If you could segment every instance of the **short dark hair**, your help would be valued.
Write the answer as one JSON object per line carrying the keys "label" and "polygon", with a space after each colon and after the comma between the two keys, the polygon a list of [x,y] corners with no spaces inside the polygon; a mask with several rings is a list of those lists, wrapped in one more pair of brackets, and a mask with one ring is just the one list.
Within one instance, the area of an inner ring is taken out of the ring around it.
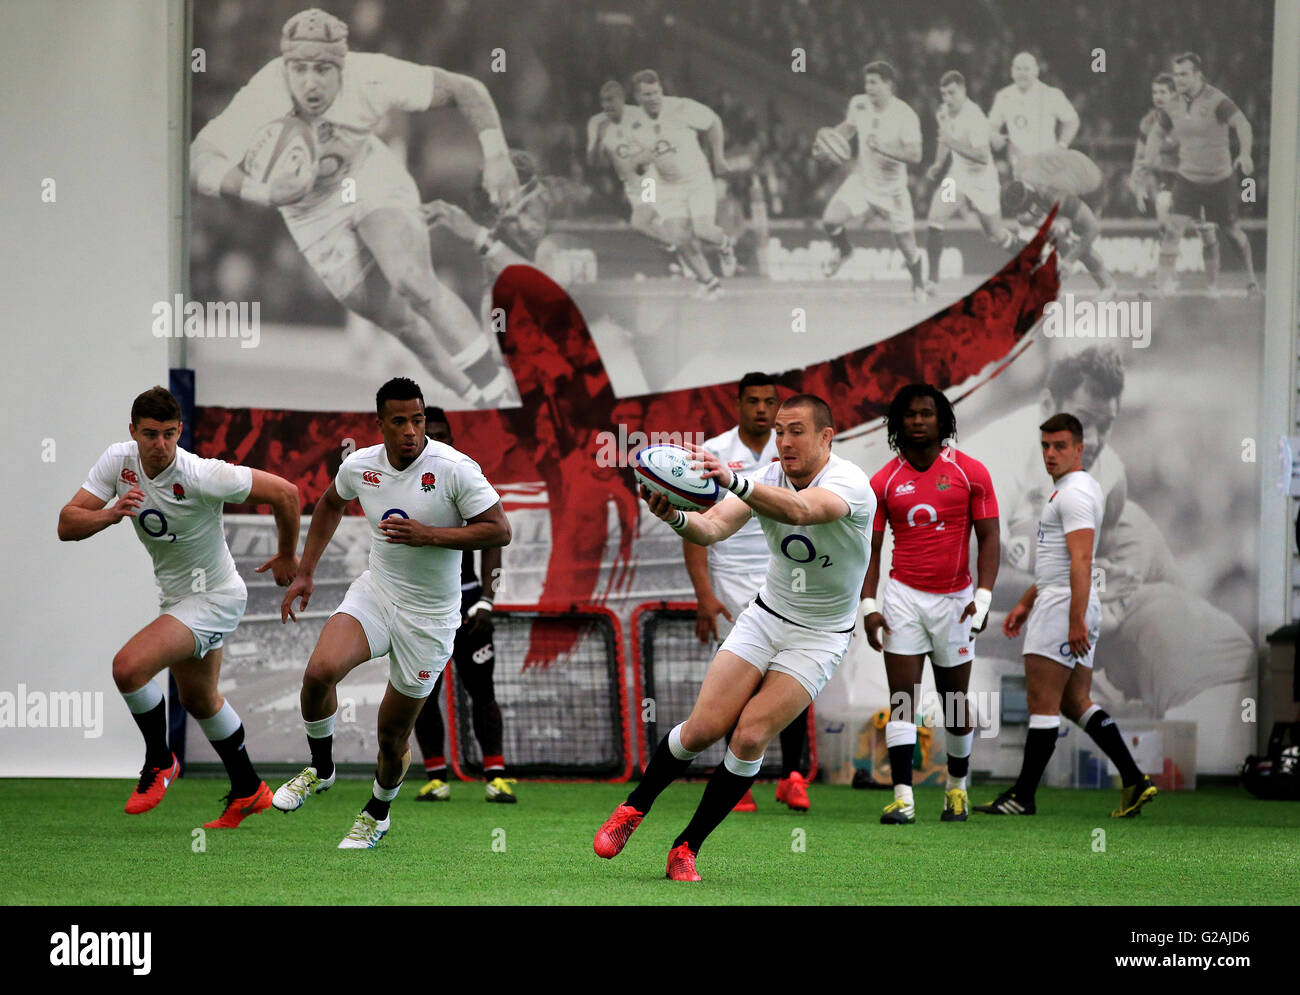
{"label": "short dark hair", "polygon": [[877,60],[866,64],[863,68],[863,76],[870,74],[876,75],[888,82],[892,87],[896,87],[897,81],[897,72],[889,62],[882,60]]}
{"label": "short dark hair", "polygon": [[642,83],[662,85],[660,78],[656,71],[652,69],[643,69],[634,74],[631,79],[631,84],[634,89]]}
{"label": "short dark hair", "polygon": [[447,424],[450,428],[450,423],[444,410],[441,407],[435,406],[425,408],[425,416],[426,424],[437,422]]}
{"label": "short dark hair", "polygon": [[138,395],[133,402],[131,412],[131,425],[138,425],[144,418],[164,422],[182,419],[182,412],[179,404],[169,390],[159,385],[155,386]]}
{"label": "short dark hair", "polygon": [[828,427],[834,429],[834,423],[830,407],[825,400],[816,395],[805,393],[801,393],[788,398],[781,404],[781,408],[800,406],[808,406],[812,412],[814,428],[819,431]]}
{"label": "short dark hair", "polygon": [[1165,87],[1170,90],[1176,88],[1172,74],[1168,72],[1161,72],[1155,76],[1151,83],[1154,85],[1160,85]]}
{"label": "short dark hair", "polygon": [[1083,440],[1083,427],[1079,419],[1074,415],[1062,412],[1053,415],[1039,426],[1040,430],[1045,433],[1055,433],[1065,431],[1070,432],[1075,443],[1081,444]]}
{"label": "short dark hair", "polygon": [[380,387],[376,395],[376,410],[379,417],[383,417],[384,403],[389,400],[403,400],[420,399],[422,406],[424,401],[420,386],[410,379],[405,377],[394,377]]}
{"label": "short dark hair", "polygon": [[943,74],[939,81],[940,89],[952,83],[960,84],[964,89],[966,86],[966,81],[962,73],[956,70],[949,70]]}
{"label": "short dark hair", "polygon": [[1197,53],[1190,51],[1186,51],[1174,56],[1171,60],[1171,64],[1176,64],[1182,62],[1190,63],[1198,72],[1202,70],[1202,59]]}
{"label": "short dark hair", "polygon": [[955,414],[951,403],[944,393],[936,387],[928,383],[911,383],[898,390],[891,401],[886,417],[887,441],[890,449],[896,452],[900,451],[899,440],[902,434],[904,417],[913,400],[922,397],[928,397],[934,399],[939,425],[940,442],[951,439],[956,440],[957,428]]}
{"label": "short dark hair", "polygon": [[760,372],[749,372],[742,377],[737,388],[737,398],[743,397],[745,390],[751,387],[776,386],[777,382],[775,378],[768,374]]}
{"label": "short dark hair", "polygon": [[626,95],[624,86],[616,80],[611,79],[602,84],[599,90],[599,95],[603,97],[608,93],[616,93],[622,98]]}
{"label": "short dark hair", "polygon": [[1054,402],[1059,404],[1072,395],[1087,379],[1093,382],[1103,399],[1119,398],[1124,390],[1125,374],[1121,354],[1113,345],[1090,346],[1077,353],[1065,356],[1056,361],[1048,372],[1047,389]]}

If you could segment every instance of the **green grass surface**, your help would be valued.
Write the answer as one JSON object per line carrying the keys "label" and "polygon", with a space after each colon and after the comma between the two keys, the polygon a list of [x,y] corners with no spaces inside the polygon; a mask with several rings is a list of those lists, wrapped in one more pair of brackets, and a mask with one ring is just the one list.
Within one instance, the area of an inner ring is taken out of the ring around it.
{"label": "green grass surface", "polygon": [[[698,802],[702,784],[677,784],[666,791],[618,859],[601,861],[590,848],[595,830],[628,790],[622,785],[519,784],[517,806],[486,804],[481,785],[455,783],[449,803],[416,803],[413,779],[395,802],[391,832],[374,851],[338,851],[337,845],[368,796],[369,781],[343,781],[292,815],[269,811],[248,819],[239,830],[206,830],[206,851],[196,852],[194,830],[219,813],[224,781],[192,777],[180,780],[157,809],[137,817],[121,812],[132,785],[126,781],[10,780],[0,784],[0,820],[6,829],[0,851],[0,900],[8,904],[901,904],[1298,904],[1300,894],[1300,804],[1259,802],[1236,788],[1211,787],[1192,793],[1162,793],[1137,820],[1110,820],[1118,792],[1042,790],[1037,817],[972,816],[965,824],[940,824],[940,789],[917,789],[918,823],[909,827],[881,826],[877,819],[889,793],[815,784],[810,813],[796,813],[772,802],[772,785],[758,786],[759,814],[729,816],[699,855],[700,885],[665,881],[666,852]],[[997,790],[976,786],[973,801],[988,801]],[[1094,852],[1095,829],[1105,830],[1105,852]],[[797,830],[802,830],[805,850],[796,853]]]}

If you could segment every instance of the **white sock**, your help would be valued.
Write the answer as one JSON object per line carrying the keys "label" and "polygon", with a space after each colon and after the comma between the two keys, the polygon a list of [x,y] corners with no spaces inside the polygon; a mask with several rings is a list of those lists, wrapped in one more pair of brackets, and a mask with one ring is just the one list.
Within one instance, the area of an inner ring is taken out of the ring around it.
{"label": "white sock", "polygon": [[947,778],[947,786],[946,790],[950,791],[959,789],[965,791],[968,786],[968,776],[963,776],[955,779],[950,773]]}
{"label": "white sock", "polygon": [[679,760],[685,761],[694,759],[699,753],[689,751],[682,745],[680,732],[684,723],[680,723],[672,728],[668,736],[668,746],[673,756]]}
{"label": "white sock", "polygon": [[895,801],[902,800],[909,806],[914,805],[913,793],[913,789],[911,785],[906,785],[898,784],[893,786],[894,795]]}
{"label": "white sock", "polygon": [[233,708],[227,700],[215,714],[205,719],[199,719],[198,723],[208,740],[214,743],[228,738],[236,732],[241,725],[241,721]]}
{"label": "white sock", "polygon": [[336,713],[322,719],[314,720],[303,720],[308,738],[317,739],[333,736]]}
{"label": "white sock", "polygon": [[121,692],[129,710],[133,714],[144,714],[155,708],[163,699],[162,692],[153,681],[149,681],[142,687],[132,692]]}
{"label": "white sock", "polygon": [[914,745],[917,741],[917,727],[913,722],[890,721],[886,723],[885,732],[886,744],[889,748],[906,745]]}
{"label": "white sock", "polygon": [[372,791],[375,798],[381,801],[391,801],[395,799],[400,791],[401,783],[392,788],[383,788],[376,779],[373,783]]}
{"label": "white sock", "polygon": [[762,765],[763,757],[750,761],[741,760],[735,756],[728,746],[724,760],[724,765],[729,772],[744,777],[752,777],[757,775]]}

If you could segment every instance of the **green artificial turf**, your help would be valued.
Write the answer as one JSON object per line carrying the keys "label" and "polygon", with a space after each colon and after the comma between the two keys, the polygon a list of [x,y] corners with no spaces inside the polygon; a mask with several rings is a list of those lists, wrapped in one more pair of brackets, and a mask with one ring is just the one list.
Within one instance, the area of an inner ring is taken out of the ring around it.
{"label": "green artificial turf", "polygon": [[[219,813],[224,781],[191,777],[179,780],[156,810],[136,817],[122,813],[132,783],[100,780],[7,780],[0,787],[0,820],[7,828],[0,851],[0,900],[7,904],[416,904],[1121,904],[1300,904],[1300,803],[1261,802],[1230,786],[1161,794],[1138,819],[1110,820],[1118,792],[1040,790],[1036,817],[972,816],[968,823],[939,823],[943,795],[938,788],[917,788],[918,823],[908,827],[881,826],[877,820],[889,793],[814,784],[810,813],[795,813],[773,802],[771,784],[756,787],[759,813],[729,816],[699,854],[699,885],[664,880],[666,854],[700,798],[701,783],[676,784],[666,791],[618,859],[603,861],[592,852],[593,833],[628,791],[620,785],[520,783],[517,806],[487,804],[481,785],[454,783],[450,802],[416,803],[414,778],[394,803],[391,833],[372,851],[338,851],[337,845],[368,796],[369,781],[346,780],[290,816],[273,810],[254,816],[236,830],[208,830],[203,841],[193,831]],[[976,786],[971,801],[988,801],[998,789]]]}

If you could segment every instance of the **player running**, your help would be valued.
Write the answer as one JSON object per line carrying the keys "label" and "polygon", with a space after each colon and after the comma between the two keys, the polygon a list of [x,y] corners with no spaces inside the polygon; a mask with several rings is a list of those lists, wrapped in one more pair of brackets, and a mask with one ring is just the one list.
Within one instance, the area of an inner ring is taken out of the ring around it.
{"label": "player running", "polygon": [[[649,150],[658,178],[655,206],[667,235],[698,280],[697,296],[711,301],[721,295],[721,285],[703,255],[702,243],[718,250],[722,277],[734,276],[736,265],[733,242],[716,221],[717,197],[713,178],[724,176],[731,168],[724,155],[724,131],[720,117],[706,105],[688,98],[664,95],[659,76],[654,70],[644,69],[632,77],[634,98],[649,124]],[[701,149],[700,135],[704,136],[709,157]]]}
{"label": "player running", "polygon": [[[771,558],[758,518],[751,518],[728,540],[705,547],[683,538],[684,560],[695,592],[698,609],[696,633],[701,642],[713,643],[726,638],[740,614],[757,595]],[[733,473],[751,476],[779,459],[772,422],[780,406],[775,379],[766,373],[746,373],[739,382],[737,406],[739,425],[704,442],[703,448],[727,465]],[[807,742],[808,714],[806,710],[780,732],[782,771],[776,790],[776,801],[802,812],[809,809],[806,774],[800,767]],[[735,811],[757,811],[751,788],[737,805]]]}
{"label": "player running", "polygon": [[865,221],[878,214],[884,218],[912,278],[914,298],[920,303],[926,299],[922,271],[922,257],[916,245],[913,208],[907,184],[907,165],[922,162],[922,140],[919,118],[912,108],[894,95],[898,74],[888,62],[876,61],[864,66],[864,92],[851,98],[844,120],[833,129],[846,139],[858,138],[858,160],[853,170],[832,196],[822,216],[822,224],[832,243],[832,255],[821,264],[824,277],[834,276],[854,250],[844,227],[850,220],[861,218]]}
{"label": "player running", "polygon": [[[457,107],[477,133],[484,157],[483,184],[495,204],[514,199],[518,186],[494,104],[484,85],[473,78],[375,53],[348,52],[348,28],[340,19],[315,8],[295,14],[284,26],[280,42],[281,56],[266,64],[198,134],[191,145],[191,173],[199,193],[228,196],[278,208],[300,251],[336,299],[352,312],[389,331],[417,356],[422,365],[470,405],[495,407],[516,393],[510,374],[469,309],[434,273],[416,185],[398,156],[374,134],[391,111],[417,112],[450,104]],[[291,114],[310,125],[316,152],[315,168],[267,184],[246,175],[240,161],[263,126]]]}
{"label": "player running", "polygon": [[[1166,106],[1175,98],[1174,77],[1168,73],[1160,73],[1151,81],[1152,105],[1138,124],[1138,136],[1129,182],[1139,211],[1144,213],[1150,200],[1163,241],[1172,205],[1172,190],[1176,180],[1178,165],[1178,143],[1161,125],[1162,116],[1167,116]],[[1217,281],[1220,265],[1220,253],[1217,236],[1217,224],[1204,221],[1192,221],[1202,241],[1202,252],[1208,291],[1213,297],[1217,292]]]}
{"label": "player running", "polygon": [[1014,57],[1011,66],[1012,83],[997,93],[988,116],[992,147],[996,152],[1005,149],[1016,178],[1020,178],[1019,163],[1024,157],[1057,148],[1067,149],[1080,128],[1079,116],[1062,91],[1040,81],[1038,60],[1030,53],[1022,51]]}
{"label": "player running", "polygon": [[[462,553],[460,596],[460,624],[455,636],[452,653],[458,679],[470,697],[473,729],[482,755],[487,802],[515,803],[514,780],[506,778],[503,744],[503,723],[493,684],[495,660],[492,638],[492,614],[501,568],[501,547],[484,547],[481,552],[483,577],[488,580],[485,588],[475,571],[473,554],[469,550]],[[450,787],[444,745],[445,732],[439,701],[443,679],[440,675],[413,728],[423,757],[426,781],[417,795],[416,801],[441,801],[450,799]],[[435,442],[455,446],[444,409],[430,406],[425,413],[427,435]]]}
{"label": "player running", "polygon": [[[892,711],[885,728],[895,798],[882,812],[881,824],[911,824],[916,822],[912,786],[912,756],[918,736],[914,712],[926,655],[930,657],[937,690],[943,697],[948,771],[942,822],[967,820],[967,791],[973,728],[967,701],[975,637],[986,624],[1000,557],[998,506],[992,483],[984,464],[944,443],[956,438],[956,416],[945,394],[928,383],[904,386],[892,399],[886,419],[888,444],[898,454],[870,479],[877,503],[869,563],[861,593],[864,628],[872,648],[883,651]],[[875,601],[886,520],[894,533],[892,567],[879,607]],[[968,550],[973,527],[977,541],[977,589],[972,592]]]}
{"label": "player running", "polygon": [[1083,424],[1072,414],[1057,413],[1040,425],[1043,461],[1055,487],[1043,506],[1038,527],[1035,580],[1004,620],[1003,631],[1008,638],[1016,638],[1025,627],[1024,655],[1029,717],[1023,763],[1016,784],[988,804],[974,807],[975,811],[990,814],[1035,815],[1035,792],[1055,748],[1062,713],[1079,725],[1107,755],[1122,777],[1121,800],[1112,817],[1134,816],[1158,791],[1137,766],[1112,718],[1090,699],[1093,661],[1101,622],[1101,603],[1092,583],[1092,563],[1100,537],[1105,505],[1100,484],[1083,469]]}
{"label": "player running", "polygon": [[630,226],[652,240],[671,257],[677,254],[676,246],[661,222],[653,201],[645,199],[646,179],[657,182],[653,165],[653,149],[645,143],[651,142],[652,126],[644,111],[638,105],[627,105],[624,87],[615,80],[604,82],[599,92],[601,111],[590,118],[587,124],[587,165],[593,170],[599,169],[603,161],[609,163],[622,186],[631,211]]}
{"label": "player running", "polygon": [[659,744],[638,786],[605,822],[594,838],[595,853],[608,859],[617,855],[665,787],[683,774],[694,757],[731,731],[725,758],[712,775],[693,818],[674,843],[667,862],[667,876],[674,881],[699,881],[694,862],[704,841],[752,786],[771,738],[791,723],[827,683],[849,648],[856,615],[855,603],[867,568],[866,548],[876,503],[868,478],[858,467],[830,452],[835,432],[829,406],[817,396],[802,394],[788,398],[775,415],[779,462],[768,464],[750,479],[737,474],[709,452],[696,451],[697,467],[733,493],[702,513],[686,513],[672,507],[663,496],[641,489],[652,512],[689,540],[707,546],[733,536],[752,517],[758,517],[771,553],[766,580],[754,602],[743,611],[710,665],[690,718],[673,728]]}
{"label": "player running", "polygon": [[[967,209],[975,214],[986,236],[1003,250],[1010,250],[1015,244],[1015,236],[1002,222],[1000,206],[1000,184],[991,146],[988,120],[978,106],[968,98],[965,79],[961,72],[947,71],[939,80],[941,103],[937,112],[938,138],[935,160],[926,172],[926,179],[935,185],[928,216],[927,253],[929,264],[926,291],[933,296],[936,292],[944,238],[944,224]],[[944,175],[944,164],[950,157],[951,161]]]}
{"label": "player running", "polygon": [[358,499],[372,531],[369,567],[352,585],[323,628],[304,673],[301,704],[312,763],[274,792],[274,805],[286,813],[301,807],[309,795],[329,790],[337,777],[331,751],[339,682],[354,669],[374,657],[389,657],[389,680],[378,714],[378,759],[372,795],[338,848],[374,848],[390,827],[390,802],[396,797],[410,762],[409,740],[418,714],[452,652],[459,616],[461,550],[508,545],[512,534],[498,496],[475,462],[447,445],[427,439],[422,392],[412,380],[396,377],[383,385],[376,394],[377,420],[384,443],[351,453],[314,510],[298,573],[282,601],[282,621],[294,616],[293,601],[304,611],[313,592],[313,573],[349,502]]}
{"label": "player running", "polygon": [[1099,188],[1102,178],[1101,170],[1087,156],[1077,150],[1054,149],[1024,157],[1017,166],[1019,178],[1007,185],[1002,194],[1003,207],[1009,215],[1017,217],[1020,223],[1034,229],[1041,225],[1054,205],[1058,207],[1054,230],[1063,233],[1061,241],[1066,249],[1060,257],[1061,269],[1068,273],[1080,265],[1087,270],[1099,287],[1098,299],[1111,299],[1119,292],[1116,282],[1093,247],[1102,230],[1097,216],[1082,198]]}
{"label": "player running", "polygon": [[[1217,224],[1240,251],[1247,277],[1247,295],[1259,294],[1250,243],[1236,216],[1241,192],[1234,177],[1236,169],[1246,178],[1253,173],[1252,147],[1254,130],[1234,101],[1205,80],[1199,55],[1187,51],[1173,59],[1173,78],[1177,94],[1161,112],[1160,125],[1178,145],[1178,163],[1168,222],[1161,242],[1157,286],[1165,295],[1175,290],[1174,272],[1182,235],[1194,218]],[[1240,150],[1234,159],[1230,152],[1230,132],[1235,132]]]}
{"label": "player running", "polygon": [[298,567],[295,552],[301,511],[297,487],[274,474],[213,459],[203,459],[179,447],[181,409],[171,393],[159,385],[139,395],[132,404],[129,442],[112,444],[98,459],[83,486],[59,514],[58,537],[65,542],[85,539],[128,517],[151,557],[160,594],[160,616],[135,635],[117,652],[112,664],[114,680],[145,740],[145,756],[137,786],[124,807],[129,815],[154,809],[180,772],[179,762],[168,746],[166,704],[153,678],[169,667],[179,690],[180,703],[197,721],[223,763],[231,782],[223,814],[204,828],[235,828],[246,817],[271,807],[271,792],[256,772],[245,748],[245,731],[239,716],[218,690],[224,638],[239,625],[248,595],[225,540],[222,521],[223,503],[271,505],[277,526],[278,552],[255,572],[271,571],[278,586],[289,585]]}

